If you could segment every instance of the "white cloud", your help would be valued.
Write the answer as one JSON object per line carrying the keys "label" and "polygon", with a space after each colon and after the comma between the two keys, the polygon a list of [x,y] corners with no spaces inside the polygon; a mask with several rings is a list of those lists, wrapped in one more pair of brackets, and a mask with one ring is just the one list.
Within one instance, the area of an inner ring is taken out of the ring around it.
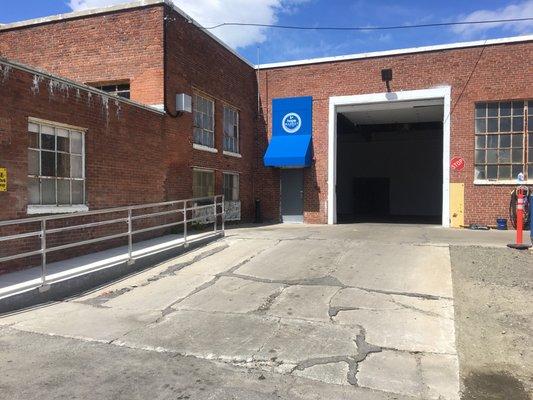
{"label": "white cloud", "polygon": [[[478,10],[463,16],[458,21],[472,21],[489,20],[512,19],[533,17],[533,0],[527,0],[498,9],[492,10]],[[532,32],[533,30],[533,21],[521,21],[519,22],[508,22],[485,24],[461,25],[455,26],[451,29],[456,33],[466,37],[470,37],[487,31],[491,29],[497,28],[514,33],[522,34]]]}
{"label": "white cloud", "polygon": [[[276,22],[280,14],[294,12],[296,6],[309,0],[180,0],[173,0],[176,5],[202,25],[207,27],[226,22],[240,22],[264,24],[272,24]],[[230,26],[215,29],[211,31],[231,47],[240,48],[266,41],[266,28],[260,27],[238,27]],[[124,0],[69,0],[69,7],[75,11],[85,9],[107,6],[124,3]]]}

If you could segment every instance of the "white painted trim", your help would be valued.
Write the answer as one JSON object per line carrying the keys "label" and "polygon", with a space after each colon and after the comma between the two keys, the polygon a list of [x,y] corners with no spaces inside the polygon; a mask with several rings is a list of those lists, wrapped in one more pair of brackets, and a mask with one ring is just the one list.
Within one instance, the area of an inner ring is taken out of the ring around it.
{"label": "white painted trim", "polygon": [[507,186],[528,185],[533,185],[533,180],[529,180],[522,182],[519,183],[515,180],[497,180],[493,181],[489,180],[474,180],[474,185],[487,186]]}
{"label": "white painted trim", "polygon": [[278,68],[302,65],[333,62],[370,58],[392,56],[416,53],[447,50],[473,47],[521,42],[525,42],[533,40],[533,35],[519,36],[476,41],[462,42],[438,45],[389,50],[372,52],[351,54],[347,55],[307,59],[284,62],[269,63],[256,65],[256,69],[265,69]]}
{"label": "white painted trim", "polygon": [[215,171],[215,169],[203,167],[199,167],[193,166],[192,169],[193,171],[204,172],[214,173]]}
{"label": "white painted trim", "polygon": [[329,97],[329,104],[328,133],[328,186],[327,215],[328,224],[337,224],[336,202],[337,154],[337,107],[349,105],[365,104],[434,99],[443,99],[443,145],[442,220],[442,227],[449,227],[450,223],[449,197],[450,175],[450,145],[451,127],[449,118],[451,106],[451,86],[445,86],[427,89],[387,93],[377,93],[349,96]]}
{"label": "white painted trim", "polygon": [[77,205],[65,206],[57,205],[59,206],[53,205],[27,205],[27,215],[44,214],[60,214],[67,213],[84,212],[89,211],[88,205]]}
{"label": "white painted trim", "polygon": [[242,158],[242,155],[240,153],[236,153],[229,151],[223,151],[223,153],[224,155],[233,157],[238,158]]}
{"label": "white painted trim", "polygon": [[84,133],[88,132],[88,128],[84,128],[67,124],[62,123],[54,121],[47,120],[30,116],[29,118],[28,116],[28,122],[31,123],[42,124],[47,125],[51,125],[55,127],[64,128],[69,130],[78,131]]}
{"label": "white painted trim", "polygon": [[195,143],[193,143],[193,148],[197,150],[204,151],[212,153],[218,153],[218,150],[215,148],[210,147],[203,145]]}

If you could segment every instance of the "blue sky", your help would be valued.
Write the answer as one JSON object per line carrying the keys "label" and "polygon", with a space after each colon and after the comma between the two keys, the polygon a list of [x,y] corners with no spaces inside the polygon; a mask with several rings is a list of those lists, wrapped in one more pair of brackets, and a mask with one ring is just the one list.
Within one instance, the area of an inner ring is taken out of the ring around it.
{"label": "blue sky", "polygon": [[[205,26],[226,22],[247,22],[313,26],[376,26],[418,24],[454,21],[533,17],[533,0],[504,1],[500,0],[449,0],[445,1],[383,0],[174,0],[176,4]],[[261,63],[319,57],[472,40],[503,37],[533,33],[533,21],[504,24],[493,26],[479,26],[431,28],[375,32],[371,31],[357,32],[301,31],[256,28],[226,27],[212,31],[253,63],[257,62],[258,47]],[[2,10],[0,14],[0,24],[89,8],[121,3],[125,0],[2,0]]]}

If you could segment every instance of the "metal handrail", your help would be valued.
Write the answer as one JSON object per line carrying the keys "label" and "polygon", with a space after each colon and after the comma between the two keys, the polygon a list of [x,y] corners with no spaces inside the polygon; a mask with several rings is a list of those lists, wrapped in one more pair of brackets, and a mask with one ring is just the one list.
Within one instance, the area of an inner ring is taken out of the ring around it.
{"label": "metal handrail", "polygon": [[[40,230],[36,231],[0,236],[0,242],[38,236],[41,240],[41,245],[39,250],[21,253],[8,256],[0,257],[0,262],[5,262],[37,255],[41,255],[41,269],[40,286],[45,286],[47,282],[47,253],[128,236],[128,258],[127,263],[131,266],[135,261],[133,254],[133,235],[154,230],[168,228],[174,226],[183,225],[183,246],[188,247],[187,233],[188,233],[187,225],[193,222],[205,220],[206,216],[194,216],[190,219],[187,215],[189,211],[197,211],[212,208],[214,212],[206,217],[213,217],[214,232],[225,232],[225,208],[223,194],[209,197],[204,197],[157,203],[153,203],[119,207],[68,214],[51,215],[4,221],[0,221],[0,227],[40,222]],[[47,234],[57,233],[106,225],[118,224],[119,223],[127,223],[127,231],[100,237],[69,243],[51,247],[47,246]],[[57,228],[47,229],[47,222],[51,221],[71,218],[102,215],[122,212],[127,212],[127,217],[116,218],[94,222],[66,226]],[[156,225],[137,229],[133,229],[133,222],[172,214],[181,215],[182,219],[175,222]],[[150,212],[133,216],[135,210],[164,207],[177,206],[171,210]],[[212,204],[198,205],[198,202],[212,201]],[[218,229],[217,220],[221,216],[221,228]],[[220,206],[221,212],[217,212]]]}

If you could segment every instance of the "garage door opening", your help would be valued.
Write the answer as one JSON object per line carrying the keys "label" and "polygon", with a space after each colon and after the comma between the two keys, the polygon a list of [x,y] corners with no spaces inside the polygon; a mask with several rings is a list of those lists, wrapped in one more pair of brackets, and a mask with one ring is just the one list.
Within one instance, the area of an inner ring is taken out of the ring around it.
{"label": "garage door opening", "polygon": [[371,221],[384,222],[440,224],[442,220],[443,200],[443,125],[444,103],[443,98],[411,101],[398,101],[390,103],[364,104],[348,105],[337,108],[336,129],[337,136],[336,157],[336,175],[337,222],[344,223]]}

